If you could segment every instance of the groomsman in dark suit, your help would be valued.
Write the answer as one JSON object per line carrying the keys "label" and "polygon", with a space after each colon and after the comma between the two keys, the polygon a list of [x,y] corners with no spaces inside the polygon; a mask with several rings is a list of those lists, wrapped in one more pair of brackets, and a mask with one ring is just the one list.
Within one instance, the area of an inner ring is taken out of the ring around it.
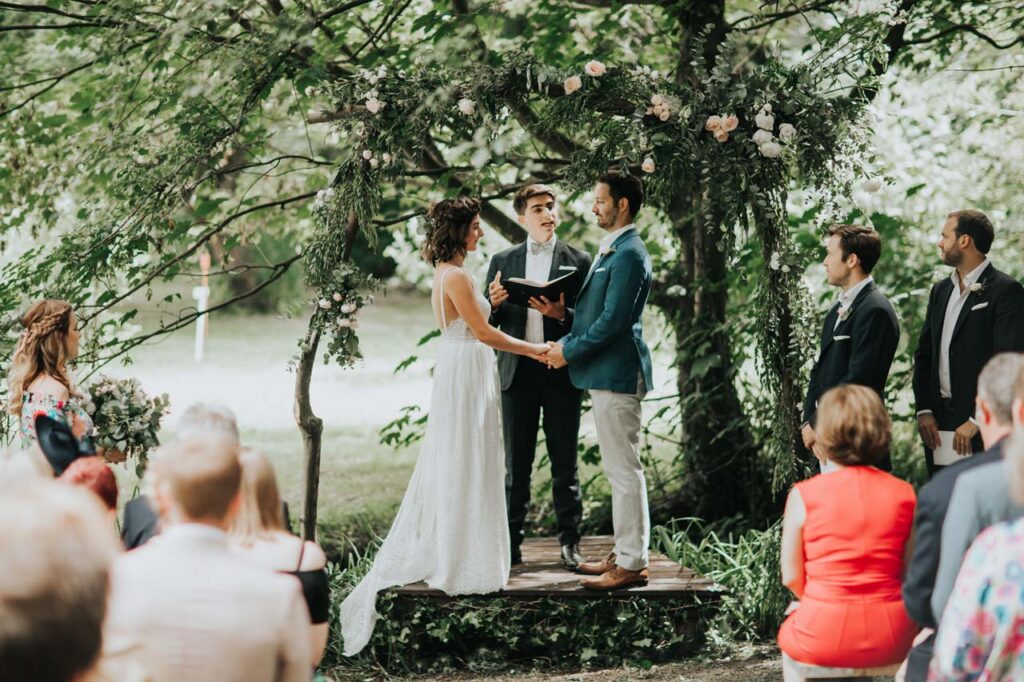
{"label": "groomsman in dark suit", "polygon": [[[553,495],[563,564],[573,570],[583,559],[578,546],[582,508],[577,465],[577,451],[582,392],[572,385],[567,368],[551,371],[544,364],[509,353],[497,352],[502,394],[503,424],[506,455],[506,490],[513,565],[521,562],[520,545],[525,535],[524,525],[531,494],[531,477],[541,416],[551,467]],[[530,184],[520,189],[514,197],[513,206],[528,235],[525,242],[495,255],[488,269],[488,295],[492,306],[491,323],[509,335],[536,343],[558,340],[571,330],[574,303],[581,284],[591,265],[590,255],[558,240],[554,234],[559,222],[554,190],[544,185]],[[557,301],[532,298],[528,307],[507,302],[508,294],[500,282],[503,277],[524,277],[541,283],[573,272],[578,274],[575,284]]]}
{"label": "groomsman in dark suit", "polygon": [[[881,241],[877,232],[870,227],[855,225],[833,225],[829,230],[824,263],[829,284],[842,289],[839,298],[826,315],[823,326],[819,356],[812,370],[804,406],[802,433],[804,444],[824,463],[814,429],[818,399],[829,389],[842,384],[857,384],[873,388],[884,400],[886,382],[900,337],[898,319],[892,305],[876,286],[870,274],[881,256]],[[892,470],[887,454],[876,466],[885,470]]]}
{"label": "groomsman in dark suit", "polygon": [[984,213],[974,210],[961,210],[948,214],[938,245],[944,264],[954,268],[950,277],[935,284],[931,290],[925,319],[915,354],[913,383],[919,431],[924,443],[927,467],[932,476],[940,467],[934,462],[933,451],[940,443],[940,431],[953,431],[952,445],[958,454],[966,456],[983,449],[978,426],[973,418],[978,378],[983,366],[998,352],[1024,352],[1024,287],[1013,278],[997,270],[986,257],[994,240],[994,228]]}

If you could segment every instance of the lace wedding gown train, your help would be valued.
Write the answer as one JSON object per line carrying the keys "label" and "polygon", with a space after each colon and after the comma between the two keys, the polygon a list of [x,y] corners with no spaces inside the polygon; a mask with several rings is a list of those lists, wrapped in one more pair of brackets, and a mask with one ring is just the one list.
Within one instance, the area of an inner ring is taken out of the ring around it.
{"label": "lace wedding gown train", "polygon": [[[364,648],[371,636],[378,616],[375,607],[377,593],[387,588],[421,581],[448,594],[483,594],[497,591],[507,582],[510,570],[510,551],[504,486],[505,470],[498,380],[494,352],[475,338],[461,317],[447,325],[444,312],[444,281],[450,270],[441,276],[439,302],[442,332],[440,338],[426,431],[416,466],[398,512],[368,574],[341,604],[340,615],[345,655],[352,656]],[[487,317],[490,310],[489,302],[478,293],[479,305]]]}

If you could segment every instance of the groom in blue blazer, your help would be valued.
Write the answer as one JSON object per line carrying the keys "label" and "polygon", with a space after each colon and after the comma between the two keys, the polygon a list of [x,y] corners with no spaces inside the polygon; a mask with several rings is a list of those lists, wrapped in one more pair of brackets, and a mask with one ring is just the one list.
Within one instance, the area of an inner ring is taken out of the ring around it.
{"label": "groom in blue blazer", "polygon": [[607,233],[601,242],[599,254],[582,286],[578,297],[571,332],[556,343],[550,343],[549,366],[559,368],[568,365],[572,383],[578,388],[590,391],[603,467],[611,487],[615,550],[602,560],[580,564],[577,571],[596,577],[584,578],[580,583],[588,589],[609,590],[644,584],[648,581],[648,551],[650,528],[646,484],[639,454],[642,398],[652,385],[651,355],[642,335],[642,316],[652,282],[652,263],[634,222],[644,198],[643,185],[637,177],[611,170],[596,181],[594,210],[599,226]]}

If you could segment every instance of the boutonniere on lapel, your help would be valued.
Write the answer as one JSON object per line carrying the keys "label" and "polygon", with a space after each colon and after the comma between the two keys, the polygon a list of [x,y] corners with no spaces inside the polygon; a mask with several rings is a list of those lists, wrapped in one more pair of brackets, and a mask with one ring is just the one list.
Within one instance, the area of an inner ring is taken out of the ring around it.
{"label": "boutonniere on lapel", "polygon": [[852,312],[852,305],[841,312],[839,316],[839,323],[847,320]]}
{"label": "boutonniere on lapel", "polygon": [[979,294],[984,292],[986,288],[985,284],[981,282],[976,282],[971,284],[968,288],[971,293],[977,293]]}
{"label": "boutonniere on lapel", "polygon": [[609,247],[610,248],[600,250],[599,253],[599,257],[607,256],[608,255],[612,254],[615,252],[615,248]]}

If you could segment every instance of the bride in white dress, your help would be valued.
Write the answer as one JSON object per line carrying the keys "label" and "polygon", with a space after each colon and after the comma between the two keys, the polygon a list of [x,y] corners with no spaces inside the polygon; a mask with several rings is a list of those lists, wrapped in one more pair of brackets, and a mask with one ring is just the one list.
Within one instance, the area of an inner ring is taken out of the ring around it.
{"label": "bride in white dress", "polygon": [[441,331],[428,421],[418,460],[395,520],[369,572],[343,602],[340,611],[345,656],[353,656],[363,649],[370,639],[377,617],[375,606],[377,592],[392,587],[421,581],[448,594],[480,594],[498,591],[507,581],[510,569],[510,551],[504,487],[505,472],[499,385],[493,348],[540,359],[549,347],[512,338],[488,324],[490,306],[462,267],[467,252],[474,251],[482,234],[477,199],[459,198],[442,201],[431,208],[424,256],[434,267],[432,306]]}

